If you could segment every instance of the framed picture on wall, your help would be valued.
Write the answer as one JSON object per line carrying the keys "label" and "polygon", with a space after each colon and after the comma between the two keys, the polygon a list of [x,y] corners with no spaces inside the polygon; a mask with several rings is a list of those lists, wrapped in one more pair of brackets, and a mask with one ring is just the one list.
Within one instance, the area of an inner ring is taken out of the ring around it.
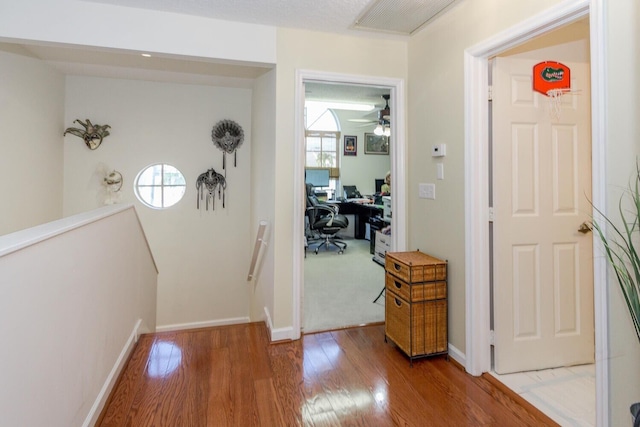
{"label": "framed picture on wall", "polygon": [[357,136],[351,136],[345,135],[344,138],[344,156],[357,156]]}
{"label": "framed picture on wall", "polygon": [[365,133],[364,136],[365,140],[364,149],[364,154],[389,154],[389,137],[382,135],[377,135],[373,133]]}

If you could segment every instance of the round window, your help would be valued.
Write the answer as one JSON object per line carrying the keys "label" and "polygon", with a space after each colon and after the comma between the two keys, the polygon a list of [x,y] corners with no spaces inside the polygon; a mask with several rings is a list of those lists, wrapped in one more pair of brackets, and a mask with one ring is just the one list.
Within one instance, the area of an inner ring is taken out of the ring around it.
{"label": "round window", "polygon": [[173,166],[166,164],[154,164],[143,169],[136,178],[134,186],[137,198],[144,204],[149,207],[156,209],[160,209],[170,207],[180,201],[185,192],[186,186],[185,179],[182,173]]}

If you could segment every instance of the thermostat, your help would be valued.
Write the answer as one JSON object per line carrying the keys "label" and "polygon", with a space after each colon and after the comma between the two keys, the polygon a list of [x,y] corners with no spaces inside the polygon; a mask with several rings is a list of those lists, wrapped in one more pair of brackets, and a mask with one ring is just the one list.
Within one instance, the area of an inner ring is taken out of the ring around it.
{"label": "thermostat", "polygon": [[446,155],[446,144],[434,144],[432,147],[432,157],[442,157]]}

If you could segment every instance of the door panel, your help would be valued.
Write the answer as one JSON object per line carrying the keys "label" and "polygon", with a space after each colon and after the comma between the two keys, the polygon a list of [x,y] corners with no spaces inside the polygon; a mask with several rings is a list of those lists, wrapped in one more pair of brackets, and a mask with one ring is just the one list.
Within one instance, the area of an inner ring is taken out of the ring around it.
{"label": "door panel", "polygon": [[580,95],[563,97],[560,119],[552,118],[547,97],[532,90],[532,69],[537,61],[505,58],[497,58],[494,62],[493,77],[493,110],[494,298],[494,369],[499,374],[594,362],[592,235],[579,233],[578,226],[590,217],[591,169],[591,153],[588,64],[567,64],[571,69],[573,89],[580,89]]}

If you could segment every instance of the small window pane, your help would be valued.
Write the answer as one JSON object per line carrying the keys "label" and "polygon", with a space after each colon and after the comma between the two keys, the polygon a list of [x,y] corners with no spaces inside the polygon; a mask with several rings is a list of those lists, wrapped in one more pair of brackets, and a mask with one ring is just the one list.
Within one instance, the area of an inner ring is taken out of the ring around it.
{"label": "small window pane", "polygon": [[336,151],[336,139],[334,138],[324,138],[322,141],[322,151]]}
{"label": "small window pane", "polygon": [[173,187],[164,187],[164,207],[168,207],[173,205],[180,201],[184,194],[185,190],[185,186],[181,186],[177,187],[175,186]]}
{"label": "small window pane", "polygon": [[321,166],[324,167],[336,167],[336,156],[335,152],[323,152],[322,155],[322,162]]}
{"label": "small window pane", "polygon": [[158,185],[161,183],[162,173],[162,165],[153,165],[145,170],[140,176],[138,181],[140,185]]}
{"label": "small window pane", "polygon": [[311,153],[307,152],[306,157],[306,166],[311,167],[317,167],[321,166],[318,159],[319,159],[319,153]]}
{"label": "small window pane", "polygon": [[321,150],[321,139],[317,137],[308,137],[307,140],[307,151],[313,151],[317,152]]}
{"label": "small window pane", "polygon": [[184,177],[180,171],[171,165],[165,164],[156,164],[148,167],[139,173],[134,186],[136,195],[140,201],[149,207],[159,209],[166,208],[175,204],[180,201],[184,194],[186,189],[186,182]]}
{"label": "small window pane", "polygon": [[169,165],[165,165],[164,172],[164,185],[185,185],[185,181],[183,176],[176,168]]}

